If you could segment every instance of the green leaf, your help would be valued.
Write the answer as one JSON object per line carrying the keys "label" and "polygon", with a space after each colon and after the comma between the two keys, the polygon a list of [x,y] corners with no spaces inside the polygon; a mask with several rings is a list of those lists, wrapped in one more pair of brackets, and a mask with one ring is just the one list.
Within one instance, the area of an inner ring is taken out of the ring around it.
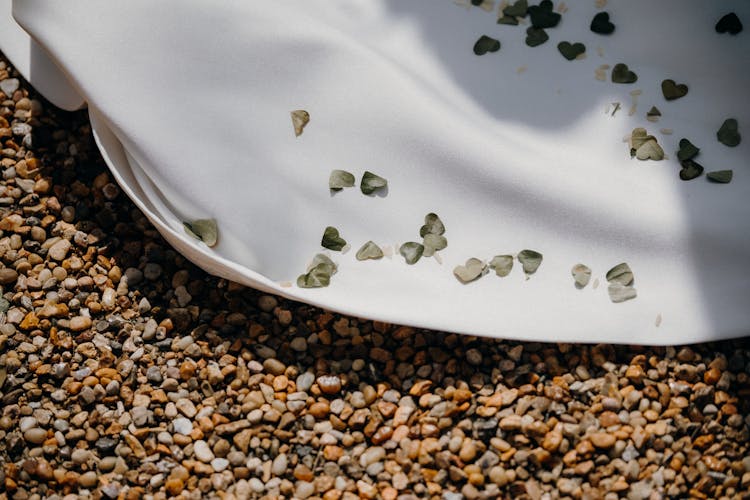
{"label": "green leaf", "polygon": [[447,240],[444,236],[430,233],[429,233],[424,236],[423,243],[424,247],[429,247],[435,250],[441,250],[447,247]]}
{"label": "green leaf", "polygon": [[619,303],[636,298],[637,294],[636,289],[631,286],[627,286],[617,282],[609,284],[608,291],[610,299],[613,303]]}
{"label": "green leaf", "polygon": [[704,167],[698,163],[691,159],[688,159],[680,162],[682,168],[679,173],[679,177],[684,181],[688,181],[696,178],[700,176],[704,171]]}
{"label": "green leaf", "polygon": [[550,38],[543,28],[539,28],[529,27],[526,31],[527,35],[525,41],[526,44],[530,47],[535,47],[540,45],[544,43]]}
{"label": "green leaf", "polygon": [[317,254],[310,265],[306,274],[300,275],[297,279],[297,285],[301,288],[314,288],[325,287],[329,285],[331,276],[336,273],[337,267],[335,263],[324,254]]}
{"label": "green leaf", "polygon": [[348,187],[353,187],[355,183],[355,179],[354,175],[349,172],[342,170],[332,170],[329,179],[329,187],[331,190],[338,191]]}
{"label": "green leaf", "polygon": [[503,10],[503,14],[506,16],[525,18],[527,14],[528,6],[528,0],[518,0],[511,5],[506,6]]}
{"label": "green leaf", "polygon": [[689,160],[695,157],[701,151],[686,138],[682,138],[679,142],[679,149],[677,155],[679,161]]}
{"label": "green leaf", "polygon": [[566,41],[562,41],[557,45],[558,50],[563,56],[566,59],[570,61],[575,59],[586,51],[585,45],[579,42],[578,42],[572,44]]}
{"label": "green leaf", "polygon": [[453,273],[459,281],[465,284],[473,281],[479,278],[485,274],[487,267],[484,262],[476,258],[469,258],[463,266],[459,265],[454,268]]}
{"label": "green leaf", "polygon": [[428,234],[442,235],[445,231],[445,227],[440,219],[436,213],[430,213],[425,216],[425,223],[420,229],[420,236],[423,237]]}
{"label": "green leaf", "polygon": [[295,133],[297,137],[302,134],[303,130],[310,120],[310,116],[308,112],[304,110],[296,110],[291,112],[292,121]]}
{"label": "green leaf", "polygon": [[662,92],[666,100],[673,100],[678,99],[688,94],[688,89],[687,85],[683,84],[676,84],[675,80],[669,79],[665,79],[661,84]]}
{"label": "green leaf", "polygon": [[363,176],[361,180],[360,187],[362,193],[368,195],[372,194],[376,191],[385,189],[387,186],[387,180],[371,172],[366,171]]}
{"label": "green leaf", "polygon": [[422,244],[414,242],[408,242],[401,245],[399,249],[399,253],[403,256],[408,264],[412,265],[416,263],[422,256],[424,252],[424,247]]}
{"label": "green leaf", "polygon": [[738,124],[737,119],[731,118],[724,121],[717,133],[717,139],[723,144],[730,147],[736,147],[741,141],[741,137],[738,131]]}
{"label": "green leaf", "polygon": [[634,276],[632,271],[627,263],[620,263],[612,268],[607,272],[606,277],[607,281],[611,283],[617,283],[626,286],[633,284]]}
{"label": "green leaf", "polygon": [[559,22],[561,18],[560,14],[553,11],[553,4],[551,0],[542,0],[539,5],[535,5],[528,7],[527,11],[530,16],[532,26],[536,28],[551,28],[556,26]]}
{"label": "green leaf", "polygon": [[733,175],[733,170],[722,170],[718,171],[708,172],[706,175],[709,180],[718,183],[727,183],[731,182]]}
{"label": "green leaf", "polygon": [[588,266],[578,263],[571,269],[571,273],[574,279],[576,288],[582,289],[587,286],[591,278],[591,270]]}
{"label": "green leaf", "polygon": [[501,44],[498,40],[485,35],[482,35],[475,44],[473,49],[475,54],[479,56],[486,54],[488,52],[496,52],[501,48]]}
{"label": "green leaf", "polygon": [[636,74],[628,68],[627,64],[621,63],[617,63],[613,68],[611,74],[611,79],[613,83],[629,84],[636,82],[638,78]]}
{"label": "green leaf", "polygon": [[200,219],[190,222],[184,221],[183,226],[187,234],[204,242],[207,246],[212,247],[216,245],[218,237],[218,230],[216,221],[213,219]]}
{"label": "green leaf", "polygon": [[321,241],[321,245],[325,248],[336,251],[340,251],[346,244],[345,240],[339,236],[339,231],[335,227],[329,226],[325,228],[323,236]]}
{"label": "green leaf", "polygon": [[308,267],[308,272],[314,268],[321,265],[325,265],[330,270],[330,274],[335,274],[337,271],[337,265],[325,254],[320,253],[315,255],[312,261]]}
{"label": "green leaf", "polygon": [[513,259],[512,255],[498,255],[493,257],[488,266],[494,270],[495,270],[497,276],[502,277],[509,275],[513,267]]}
{"label": "green leaf", "polygon": [[519,252],[518,257],[519,262],[521,263],[524,271],[527,275],[535,274],[543,259],[542,254],[533,250],[526,249]]}
{"label": "green leaf", "polygon": [[376,244],[372,241],[368,241],[357,251],[356,256],[357,260],[363,261],[370,259],[378,259],[383,258],[384,254],[381,248]]}

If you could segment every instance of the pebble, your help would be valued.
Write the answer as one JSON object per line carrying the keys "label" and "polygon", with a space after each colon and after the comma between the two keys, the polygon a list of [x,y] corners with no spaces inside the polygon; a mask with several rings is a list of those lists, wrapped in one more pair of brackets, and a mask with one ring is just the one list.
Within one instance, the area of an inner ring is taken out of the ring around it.
{"label": "pebble", "polygon": [[50,247],[48,251],[48,256],[53,259],[57,261],[61,261],[65,259],[67,255],[71,248],[72,244],[68,240],[62,239]]}
{"label": "pebble", "polygon": [[173,431],[180,434],[186,435],[190,435],[191,431],[192,431],[193,427],[192,421],[186,418],[181,417],[173,420],[172,423]]}
{"label": "pebble", "polygon": [[215,458],[214,454],[208,444],[203,440],[195,441],[193,450],[196,458],[202,462],[206,463],[210,463]]}

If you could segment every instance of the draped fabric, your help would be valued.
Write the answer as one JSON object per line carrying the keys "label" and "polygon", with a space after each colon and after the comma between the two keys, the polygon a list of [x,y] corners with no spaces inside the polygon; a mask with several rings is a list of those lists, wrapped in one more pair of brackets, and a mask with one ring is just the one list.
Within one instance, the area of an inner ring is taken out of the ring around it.
{"label": "draped fabric", "polygon": [[[524,43],[527,25],[497,25],[497,12],[449,0],[311,0],[274,3],[134,0],[130,2],[4,0],[0,47],[47,98],[69,110],[86,103],[98,145],[115,178],[171,245],[207,271],[256,288],[354,316],[467,334],[527,340],[670,344],[744,336],[750,331],[750,140],[728,148],[715,137],[725,118],[736,118],[742,134],[750,122],[750,45],[747,30],[735,35],[716,33],[714,23],[731,10],[750,23],[748,2],[610,1],[605,7],[617,29],[610,35],[593,34],[588,25],[599,10],[592,2],[572,2],[545,44],[532,48]],[[538,271],[526,277],[518,261],[507,278],[490,274],[464,285],[452,273],[470,257],[482,259],[533,249],[544,256]],[[410,266],[398,253],[400,243],[421,241],[419,229],[429,212],[437,213],[446,226],[447,248]],[[703,176],[688,182],[679,179],[678,142],[684,136],[701,149],[696,160],[709,170],[734,170],[730,184],[711,183]],[[388,179],[388,192],[366,197],[357,186],[332,194],[327,185],[332,169],[348,170],[359,180],[367,170]],[[317,252],[329,255],[339,266],[328,288],[300,289],[295,282]],[[606,271],[623,261],[632,268],[637,297],[622,303],[610,301]],[[631,159],[626,138],[636,126],[655,136],[668,157],[660,161]],[[184,232],[183,221],[215,218],[220,240],[211,248]],[[346,253],[326,251],[319,245],[325,227],[334,225],[352,248]],[[370,239],[394,254],[379,260],[357,261],[355,251]],[[665,101],[660,85],[665,78],[689,85],[689,93],[678,100]],[[624,62],[639,78],[632,85],[611,82],[611,68]],[[560,41],[584,43],[584,58],[567,61],[556,48]],[[482,34],[500,40],[501,50],[476,56],[471,48]],[[570,269],[579,262],[592,268],[591,284],[576,289]],[[299,138],[294,135],[290,111],[308,110],[311,120]],[[645,118],[652,105],[662,113],[656,123]]]}

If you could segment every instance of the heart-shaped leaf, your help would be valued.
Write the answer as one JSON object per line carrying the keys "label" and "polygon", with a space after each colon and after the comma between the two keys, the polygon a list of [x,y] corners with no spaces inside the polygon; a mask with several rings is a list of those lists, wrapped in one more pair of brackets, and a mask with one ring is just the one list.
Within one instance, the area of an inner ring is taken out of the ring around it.
{"label": "heart-shaped leaf", "polygon": [[441,250],[447,247],[447,240],[444,236],[430,233],[429,233],[424,236],[423,243],[424,248],[425,246],[424,256],[428,257],[433,255],[435,251]]}
{"label": "heart-shaped leaf", "polygon": [[376,191],[385,189],[387,186],[387,180],[371,172],[366,171],[363,176],[361,180],[360,187],[362,193],[368,195],[372,194]]}
{"label": "heart-shaped leaf", "polygon": [[329,285],[331,276],[336,273],[337,267],[330,258],[323,254],[317,254],[310,265],[306,274],[300,275],[297,279],[297,285],[301,288],[314,288],[325,287]]}
{"label": "heart-shaped leaf", "polygon": [[738,124],[737,119],[731,118],[726,120],[725,120],[720,128],[717,132],[717,139],[726,146],[733,147],[737,146],[741,141],[741,137],[738,131]]}
{"label": "heart-shaped leaf", "polygon": [[636,158],[640,160],[646,160],[648,159],[658,161],[663,160],[664,156],[664,152],[660,145],[658,144],[656,140],[652,138],[652,139],[645,141],[641,146],[636,149]]}
{"label": "heart-shaped leaf", "polygon": [[422,256],[424,252],[424,247],[422,244],[414,242],[408,242],[401,245],[399,249],[399,253],[405,258],[406,263],[411,265],[416,263]]}
{"label": "heart-shaped leaf", "polygon": [[613,68],[611,74],[611,79],[613,83],[629,84],[636,82],[638,78],[636,74],[628,68],[627,64],[621,63],[617,63]]}
{"label": "heart-shaped leaf", "polygon": [[688,181],[696,178],[700,176],[704,171],[704,167],[698,163],[691,159],[687,159],[680,162],[682,168],[679,173],[679,177],[684,181]]}
{"label": "heart-shaped leaf", "polygon": [[308,112],[304,110],[296,110],[291,112],[291,116],[295,134],[297,137],[302,134],[303,130],[310,120],[310,116]]}
{"label": "heart-shaped leaf", "polygon": [[482,35],[475,44],[473,49],[475,54],[479,56],[483,55],[488,52],[496,52],[500,49],[501,45],[498,40],[485,35]]}
{"label": "heart-shaped leaf", "polygon": [[522,18],[526,17],[528,8],[528,4],[527,0],[517,0],[514,4],[504,7],[503,12],[504,16],[508,16],[516,18]]}
{"label": "heart-shaped leaf", "polygon": [[533,250],[526,249],[519,252],[517,257],[522,266],[525,274],[530,275],[535,273],[540,265],[543,259],[543,255],[540,253]]}
{"label": "heart-shaped leaf", "polygon": [[349,172],[342,170],[332,170],[329,179],[329,188],[334,191],[340,191],[344,188],[353,187],[355,183],[355,179],[354,175]]}
{"label": "heart-shaped leaf", "polygon": [[585,287],[589,282],[591,278],[592,273],[590,268],[584,264],[578,263],[571,269],[571,273],[574,279],[575,284],[576,288],[581,289]]}
{"label": "heart-shaped leaf", "polygon": [[608,289],[610,300],[614,303],[619,303],[636,298],[637,294],[636,289],[631,286],[626,286],[619,283],[613,283],[609,285]]}
{"label": "heart-shaped leaf", "polygon": [[679,142],[679,149],[677,153],[678,160],[682,162],[682,161],[689,160],[695,157],[700,151],[700,149],[694,145],[686,138],[682,138]]}
{"label": "heart-shaped leaf", "polygon": [[495,271],[497,276],[501,277],[505,277],[509,275],[513,267],[513,257],[510,255],[498,255],[493,257],[488,266]]}
{"label": "heart-shaped leaf", "polygon": [[735,35],[741,32],[743,28],[743,26],[738,16],[733,12],[731,12],[723,16],[717,23],[715,27],[716,32],[721,33],[730,33],[731,35]]}
{"label": "heart-shaped leaf", "polygon": [[709,180],[716,183],[727,183],[731,182],[733,175],[733,170],[722,170],[718,171],[708,172],[706,175]]}
{"label": "heart-shaped leaf", "polygon": [[505,15],[497,19],[497,24],[509,25],[513,25],[514,26],[519,24],[519,22],[517,18],[510,16]]}
{"label": "heart-shaped leaf", "polygon": [[583,43],[577,42],[572,44],[566,41],[564,41],[559,43],[557,47],[560,53],[568,60],[573,60],[581,54],[585,53],[585,47]]}
{"label": "heart-shaped leaf", "polygon": [[183,226],[187,234],[204,242],[207,246],[212,247],[216,245],[218,237],[218,230],[216,221],[213,219],[201,219],[190,222],[183,222]]}
{"label": "heart-shaped leaf", "polygon": [[425,223],[420,229],[420,236],[423,237],[428,234],[432,234],[441,235],[445,233],[445,227],[440,219],[436,213],[430,213],[425,216]]}
{"label": "heart-shaped leaf", "polygon": [[487,267],[484,262],[476,258],[469,258],[463,266],[459,265],[454,268],[453,273],[459,281],[465,284],[474,281],[484,275]]}
{"label": "heart-shaped leaf", "polygon": [[606,12],[598,12],[594,17],[591,22],[590,27],[591,31],[598,34],[604,34],[604,35],[613,33],[615,29],[615,25],[611,23],[609,14]]}
{"label": "heart-shaped leaf", "polygon": [[329,226],[325,228],[323,236],[321,241],[321,245],[325,248],[336,251],[340,251],[346,244],[346,241],[340,237],[339,232],[335,227]]}
{"label": "heart-shaped leaf", "polygon": [[553,2],[550,0],[542,0],[539,5],[528,7],[527,11],[531,19],[532,26],[536,28],[551,28],[556,26],[560,22],[561,16],[560,14],[553,11]]}
{"label": "heart-shaped leaf", "polygon": [[376,260],[382,258],[384,254],[381,248],[376,244],[372,241],[368,241],[357,251],[356,255],[356,259],[362,261],[370,259]]}
{"label": "heart-shaped leaf", "polygon": [[617,265],[612,268],[607,272],[606,277],[607,281],[611,283],[617,283],[626,286],[633,284],[634,276],[631,269],[628,264],[623,262]]}
{"label": "heart-shaped leaf", "polygon": [[669,79],[665,79],[661,84],[662,93],[667,100],[674,100],[680,98],[684,96],[688,93],[688,88],[686,84],[676,84],[675,80]]}
{"label": "heart-shaped leaf", "polygon": [[527,45],[531,47],[535,47],[544,43],[550,38],[543,28],[539,28],[529,27],[526,31],[527,35],[525,41]]}

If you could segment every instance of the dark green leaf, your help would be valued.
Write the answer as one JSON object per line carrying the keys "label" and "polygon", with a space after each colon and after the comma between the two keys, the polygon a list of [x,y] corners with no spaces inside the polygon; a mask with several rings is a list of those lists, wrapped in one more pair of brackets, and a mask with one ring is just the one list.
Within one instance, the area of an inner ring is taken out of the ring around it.
{"label": "dark green leaf", "polygon": [[399,249],[399,253],[403,256],[408,264],[415,264],[422,256],[424,252],[424,247],[422,244],[414,242],[408,242],[401,245]]}
{"label": "dark green leaf", "polygon": [[362,193],[368,195],[372,194],[376,191],[385,189],[387,186],[387,180],[371,172],[366,171],[363,176],[361,180],[360,187]]}
{"label": "dark green leaf", "polygon": [[709,180],[718,183],[727,183],[731,182],[733,175],[733,170],[721,170],[719,171],[715,171],[707,173],[706,175]]}
{"label": "dark green leaf", "polygon": [[346,241],[340,237],[339,232],[335,227],[329,226],[325,228],[323,236],[321,241],[321,245],[325,248],[336,251],[340,251],[346,244]]}

